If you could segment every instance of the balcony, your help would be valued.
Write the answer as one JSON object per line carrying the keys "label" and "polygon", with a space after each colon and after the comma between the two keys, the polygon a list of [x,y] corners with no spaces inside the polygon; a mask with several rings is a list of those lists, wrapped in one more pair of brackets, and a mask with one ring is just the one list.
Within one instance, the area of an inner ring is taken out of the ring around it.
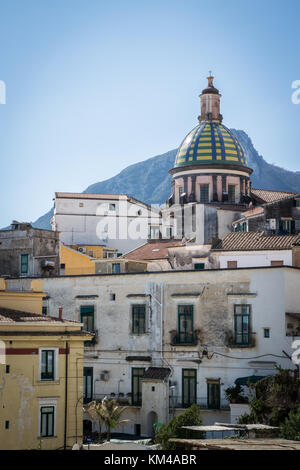
{"label": "balcony", "polygon": [[100,402],[104,397],[106,397],[110,400],[115,400],[119,406],[141,406],[142,402],[142,398],[141,393],[137,394],[139,396],[135,396],[135,400],[133,400],[132,393],[122,393],[116,394],[112,392],[113,393],[103,394],[94,394],[93,398],[96,402]]}
{"label": "balcony", "polygon": [[235,334],[235,332],[229,331],[227,331],[225,335],[225,345],[230,348],[254,348],[256,345],[256,336],[255,338],[256,333],[254,332],[245,333],[241,334]]}
{"label": "balcony", "polygon": [[225,400],[221,400],[221,402],[212,403],[208,404],[208,402],[207,397],[198,397],[194,400],[191,399],[191,400],[184,404],[181,396],[170,396],[169,399],[169,407],[170,409],[179,408],[187,408],[191,406],[193,404],[197,404],[198,407],[203,410],[229,411],[230,409],[229,403]]}
{"label": "balcony", "polygon": [[176,345],[185,346],[192,346],[197,344],[198,342],[198,336],[196,331],[184,332],[179,332],[176,330],[172,330],[170,333],[171,339],[170,337],[170,342],[172,346],[178,346]]}
{"label": "balcony", "polygon": [[93,346],[98,343],[98,330],[96,330],[88,332],[93,335],[92,339],[84,342],[84,347],[89,347]]}

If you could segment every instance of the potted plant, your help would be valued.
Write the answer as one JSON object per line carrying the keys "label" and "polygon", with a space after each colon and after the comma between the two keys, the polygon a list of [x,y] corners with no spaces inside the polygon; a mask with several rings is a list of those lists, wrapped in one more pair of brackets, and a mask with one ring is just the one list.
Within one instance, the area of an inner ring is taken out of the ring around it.
{"label": "potted plant", "polygon": [[229,387],[226,389],[225,390],[225,395],[229,402],[232,403],[241,403],[245,402],[245,397],[243,396],[242,389],[241,385],[237,384],[235,386]]}
{"label": "potted plant", "polygon": [[113,391],[110,395],[111,397],[115,397],[115,393]]}

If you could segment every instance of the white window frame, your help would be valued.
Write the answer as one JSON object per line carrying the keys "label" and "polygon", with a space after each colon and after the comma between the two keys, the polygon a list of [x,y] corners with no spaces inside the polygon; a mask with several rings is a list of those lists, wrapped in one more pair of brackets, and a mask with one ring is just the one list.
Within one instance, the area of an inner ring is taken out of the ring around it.
{"label": "white window frame", "polygon": [[[45,398],[47,399],[43,398],[39,400],[39,409],[38,430],[38,437],[42,438],[43,439],[48,439],[56,437],[56,426],[57,406],[57,399]],[[41,436],[41,408],[46,407],[54,406],[54,424],[53,428],[54,432],[53,431],[53,436]]]}
{"label": "white window frame", "polygon": [[[48,383],[55,382],[59,380],[58,370],[59,348],[44,347],[40,347],[39,350],[39,367],[38,380],[42,382],[46,382]],[[54,351],[54,379],[52,380],[43,379],[41,378],[42,366],[42,351],[46,351],[44,350],[50,351]]]}

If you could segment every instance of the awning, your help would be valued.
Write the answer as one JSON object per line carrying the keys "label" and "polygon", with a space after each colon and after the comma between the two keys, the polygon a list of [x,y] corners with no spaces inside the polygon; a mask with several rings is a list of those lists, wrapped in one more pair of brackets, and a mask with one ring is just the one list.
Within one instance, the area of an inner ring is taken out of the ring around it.
{"label": "awning", "polygon": [[249,384],[247,383],[252,383],[252,384],[257,382],[262,379],[266,377],[264,376],[257,376],[253,375],[251,376],[241,377],[236,379],[235,382],[236,385],[242,385],[240,386],[247,385]]}

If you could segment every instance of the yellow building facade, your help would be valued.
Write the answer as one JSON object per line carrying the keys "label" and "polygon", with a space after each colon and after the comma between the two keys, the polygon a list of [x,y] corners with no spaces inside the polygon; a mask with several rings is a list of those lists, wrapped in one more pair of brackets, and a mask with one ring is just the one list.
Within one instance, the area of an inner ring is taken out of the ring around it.
{"label": "yellow building facade", "polygon": [[83,363],[84,351],[84,341],[91,339],[91,335],[83,331],[81,323],[64,320],[59,316],[55,318],[28,312],[0,307],[0,450],[11,450],[42,449],[49,450],[71,448],[76,442],[80,444],[82,440]]}
{"label": "yellow building facade", "polygon": [[42,291],[42,286],[43,282],[40,280],[31,280],[30,285],[30,290],[26,291],[7,291],[7,285],[6,280],[0,277],[0,307],[5,307],[11,309],[40,314],[42,313],[42,308],[43,298],[45,295]]}
{"label": "yellow building facade", "polygon": [[62,270],[61,274],[70,275],[74,275],[95,274],[95,264],[91,257],[73,248],[68,247],[61,245],[60,248],[60,261]]}

